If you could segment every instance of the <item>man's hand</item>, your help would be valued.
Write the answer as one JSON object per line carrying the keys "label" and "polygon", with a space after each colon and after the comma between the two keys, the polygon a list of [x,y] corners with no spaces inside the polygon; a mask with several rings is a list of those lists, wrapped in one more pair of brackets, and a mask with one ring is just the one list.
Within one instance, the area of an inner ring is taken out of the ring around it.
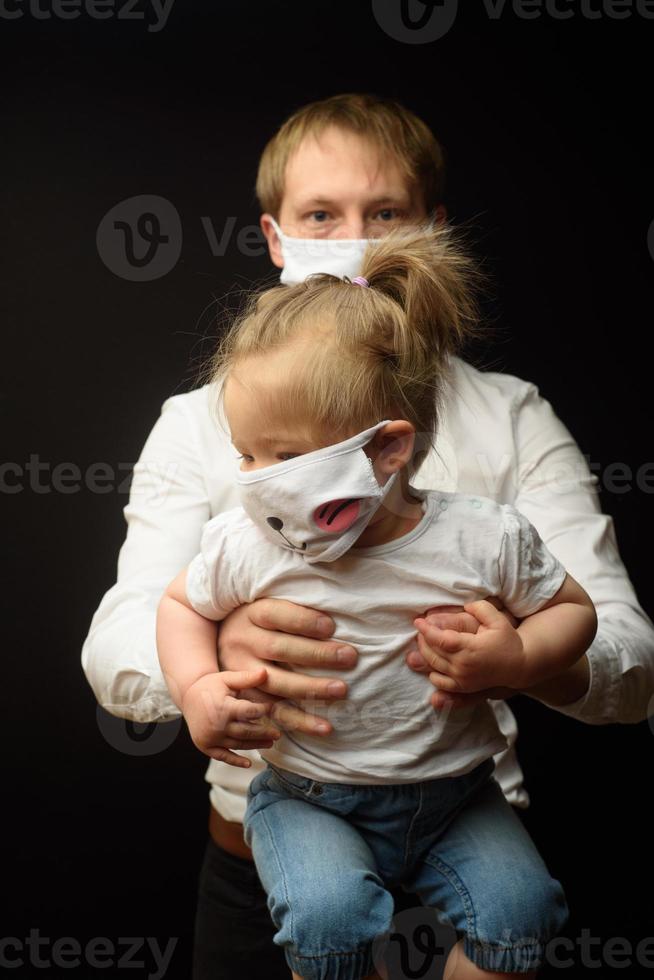
{"label": "man's hand", "polygon": [[268,718],[269,706],[238,698],[239,692],[265,681],[266,671],[263,667],[252,671],[227,671],[205,674],[188,687],[183,699],[182,708],[194,745],[209,757],[237,767],[250,768],[250,760],[231,751],[235,749],[269,748],[281,734]]}
{"label": "man's hand", "polygon": [[292,701],[313,701],[324,706],[347,695],[347,685],[343,680],[326,677],[315,677],[288,670],[287,666],[345,670],[356,665],[357,653],[353,647],[327,639],[333,634],[334,622],[329,616],[284,600],[263,598],[234,610],[220,625],[218,640],[219,663],[223,669],[242,671],[260,669],[264,661],[266,669],[265,680],[242,691],[240,696],[268,705],[271,717],[281,728],[299,731],[313,735],[325,735],[333,731],[328,719],[300,710]]}
{"label": "man's hand", "polygon": [[[444,675],[442,668],[445,664],[451,671],[451,663],[455,661],[454,652],[431,647],[429,641],[430,636],[434,641],[436,633],[431,631],[432,626],[439,634],[448,631],[476,635],[482,623],[473,613],[473,607],[451,606],[434,607],[414,622],[418,629],[417,650],[410,651],[406,659],[409,666],[417,672],[429,674],[430,681],[437,689],[431,696],[431,702],[435,709],[449,708],[456,709],[471,706],[487,699],[504,699],[517,694],[516,688],[497,686],[478,689],[481,675],[475,675],[470,669],[470,660],[454,679],[450,673]],[[499,611],[511,628],[515,628],[519,622],[494,596],[484,601]]]}

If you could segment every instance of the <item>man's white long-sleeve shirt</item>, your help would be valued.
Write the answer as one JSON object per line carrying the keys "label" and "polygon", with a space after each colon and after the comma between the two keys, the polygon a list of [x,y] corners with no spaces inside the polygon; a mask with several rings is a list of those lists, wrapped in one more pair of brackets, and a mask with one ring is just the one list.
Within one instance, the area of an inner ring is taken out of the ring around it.
{"label": "man's white long-sleeve shirt", "polygon": [[[545,543],[571,574],[585,587],[595,604],[599,622],[597,635],[587,654],[590,666],[590,688],[578,702],[555,709],[590,724],[636,723],[647,717],[654,692],[654,625],[641,608],[618,551],[612,519],[599,510],[596,479],[569,432],[534,385],[504,373],[482,372],[454,357],[451,385],[444,399],[437,445],[412,481],[419,487],[482,495],[515,506],[535,525]],[[179,716],[159,668],[155,638],[156,610],[164,588],[198,552],[203,525],[215,515],[238,504],[235,476],[239,464],[226,432],[215,422],[215,390],[207,386],[167,400],[135,467],[129,503],[124,511],[129,531],[119,554],[117,582],[106,594],[94,616],[82,652],[82,667],[100,705],[112,714],[138,722],[170,720]],[[258,753],[251,752],[252,768],[244,771],[211,760],[207,773],[212,804],[228,820],[242,820],[247,785],[262,765]],[[530,803],[515,752],[517,724],[507,702],[495,700],[492,704],[509,747],[495,757],[496,775],[509,802],[525,808]]]}

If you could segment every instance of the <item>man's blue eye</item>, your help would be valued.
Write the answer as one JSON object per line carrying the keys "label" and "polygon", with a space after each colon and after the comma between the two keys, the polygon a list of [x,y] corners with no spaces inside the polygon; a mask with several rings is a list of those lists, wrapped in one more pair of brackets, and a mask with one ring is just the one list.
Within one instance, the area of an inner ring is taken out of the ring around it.
{"label": "man's blue eye", "polygon": [[323,222],[327,217],[327,212],[323,211],[315,211],[312,216],[315,220],[319,222]]}

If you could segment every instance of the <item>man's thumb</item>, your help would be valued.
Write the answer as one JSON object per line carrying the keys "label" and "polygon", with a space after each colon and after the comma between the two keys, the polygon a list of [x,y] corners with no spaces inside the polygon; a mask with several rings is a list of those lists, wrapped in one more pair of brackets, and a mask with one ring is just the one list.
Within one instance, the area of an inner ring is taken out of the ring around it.
{"label": "man's thumb", "polygon": [[229,687],[236,690],[246,689],[252,687],[256,687],[262,684],[266,681],[268,674],[266,668],[262,667],[254,669],[238,671],[225,671],[221,672],[221,677],[225,684]]}

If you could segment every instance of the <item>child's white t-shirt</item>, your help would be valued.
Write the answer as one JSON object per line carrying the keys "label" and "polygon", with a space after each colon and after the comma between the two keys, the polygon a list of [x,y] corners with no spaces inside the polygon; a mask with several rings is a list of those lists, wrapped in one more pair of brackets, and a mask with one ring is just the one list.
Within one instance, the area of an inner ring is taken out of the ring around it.
{"label": "child's white t-shirt", "polygon": [[[335,732],[327,737],[288,732],[261,756],[276,766],[319,781],[363,784],[412,782],[465,773],[508,745],[487,702],[460,710],[435,710],[429,701],[434,689],[427,678],[406,668],[404,656],[417,645],[413,619],[433,606],[464,603],[496,595],[518,619],[533,613],[554,596],[563,583],[567,571],[543,543],[534,527],[513,506],[466,494],[410,489],[413,495],[423,500],[424,516],[410,533],[382,545],[352,548],[336,561],[307,564],[300,554],[273,544],[239,507],[210,519],[203,529],[200,553],[192,560],[187,573],[187,596],[194,609],[209,619],[220,620],[238,606],[264,596],[284,599],[328,613],[336,623],[332,639],[353,645],[360,653],[356,668],[329,673],[348,682],[348,698],[338,702],[299,702],[302,708],[330,719]],[[324,672],[302,668],[303,673],[324,676]]]}

